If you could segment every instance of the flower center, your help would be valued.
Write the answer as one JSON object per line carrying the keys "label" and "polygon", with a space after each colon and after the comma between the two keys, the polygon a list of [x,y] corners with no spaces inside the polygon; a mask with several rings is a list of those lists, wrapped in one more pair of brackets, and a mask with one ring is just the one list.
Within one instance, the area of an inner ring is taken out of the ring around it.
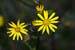
{"label": "flower center", "polygon": [[49,19],[45,19],[43,22],[44,25],[49,25],[50,22]]}
{"label": "flower center", "polygon": [[16,32],[20,32],[20,28],[18,27],[16,27],[15,30]]}

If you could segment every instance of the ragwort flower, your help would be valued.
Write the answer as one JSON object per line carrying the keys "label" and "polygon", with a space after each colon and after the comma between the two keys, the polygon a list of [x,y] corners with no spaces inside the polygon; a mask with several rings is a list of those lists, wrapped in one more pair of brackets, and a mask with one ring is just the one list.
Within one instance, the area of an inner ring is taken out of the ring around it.
{"label": "ragwort flower", "polygon": [[12,22],[8,24],[12,27],[7,29],[10,30],[6,33],[10,34],[9,37],[13,37],[13,40],[17,39],[18,41],[20,37],[21,40],[23,40],[23,38],[22,34],[26,34],[24,35],[28,34],[28,32],[27,34],[28,30],[24,28],[27,26],[25,23],[20,23],[20,20],[17,21],[17,25],[13,22]]}
{"label": "ragwort flower", "polygon": [[44,8],[44,5],[38,5],[37,4],[36,9],[38,12],[42,12]]}
{"label": "ragwort flower", "polygon": [[[42,30],[42,33],[44,33],[45,32],[45,29],[47,33],[50,34],[50,32],[49,29],[52,30],[54,33],[56,28],[57,29],[57,26],[56,25],[54,25],[55,23],[59,23],[59,21],[56,20],[59,18],[57,15],[56,17],[53,16],[55,15],[55,12],[52,13],[48,18],[48,11],[47,10],[44,10],[43,14],[44,14],[44,17],[42,15],[38,13],[37,15],[41,20],[34,20],[34,21],[32,21],[33,26],[41,26],[38,28],[38,31],[41,31]],[[54,17],[54,18],[53,18]]]}

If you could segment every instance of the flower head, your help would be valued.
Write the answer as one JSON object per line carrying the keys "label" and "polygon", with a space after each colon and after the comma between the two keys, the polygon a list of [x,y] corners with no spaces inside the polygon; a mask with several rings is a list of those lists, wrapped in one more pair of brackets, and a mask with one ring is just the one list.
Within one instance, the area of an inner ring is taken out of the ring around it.
{"label": "flower head", "polygon": [[[38,13],[37,15],[41,20],[34,20],[34,21],[32,21],[33,26],[41,26],[38,28],[38,31],[41,31],[42,30],[42,33],[44,33],[45,32],[45,29],[47,33],[50,34],[49,28],[50,30],[52,30],[54,33],[56,28],[57,29],[57,26],[53,24],[58,23],[59,21],[56,20],[59,18],[57,15],[56,17],[53,16],[55,15],[55,12],[54,12],[48,17],[48,11],[47,10],[44,10],[44,12],[43,12],[43,16],[41,14]],[[43,16],[44,16],[44,17]],[[53,18],[54,17],[54,18]]]}
{"label": "flower head", "polygon": [[44,8],[44,5],[38,5],[37,4],[36,9],[38,12],[42,12]]}
{"label": "flower head", "polygon": [[17,38],[18,41],[20,37],[21,40],[23,40],[22,34],[25,34],[26,35],[28,31],[28,30],[24,28],[28,25],[25,25],[25,23],[20,23],[20,20],[18,20],[17,22],[17,26],[14,22],[12,22],[8,24],[12,27],[7,29],[10,30],[6,33],[10,34],[9,37],[12,37],[13,35],[13,40],[15,40]]}

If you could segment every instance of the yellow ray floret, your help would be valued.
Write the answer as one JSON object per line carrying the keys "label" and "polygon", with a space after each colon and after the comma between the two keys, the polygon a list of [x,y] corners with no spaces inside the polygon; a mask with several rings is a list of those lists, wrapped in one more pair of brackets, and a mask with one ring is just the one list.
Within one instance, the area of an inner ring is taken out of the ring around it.
{"label": "yellow ray floret", "polygon": [[23,40],[23,38],[22,34],[27,34],[28,30],[24,28],[27,26],[25,23],[20,23],[20,20],[18,20],[16,25],[14,22],[9,23],[9,26],[11,26],[11,28],[7,28],[8,30],[8,32],[7,32],[9,35],[9,37],[13,37],[13,40],[17,39],[18,41],[19,39]]}
{"label": "yellow ray floret", "polygon": [[50,30],[52,30],[54,33],[56,28],[57,30],[57,26],[53,24],[59,23],[59,21],[56,21],[60,18],[58,16],[54,17],[55,16],[55,12],[53,12],[48,18],[48,12],[49,11],[45,10],[44,9],[43,14],[42,16],[39,12],[37,15],[41,20],[36,20],[32,21],[33,26],[40,26],[38,29],[38,31],[41,31],[42,29],[42,35],[45,31],[49,34],[50,34]]}

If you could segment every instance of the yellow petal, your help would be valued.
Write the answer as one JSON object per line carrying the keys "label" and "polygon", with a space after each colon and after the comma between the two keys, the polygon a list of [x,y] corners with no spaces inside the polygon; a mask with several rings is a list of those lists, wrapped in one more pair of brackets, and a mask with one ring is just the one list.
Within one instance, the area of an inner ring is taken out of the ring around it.
{"label": "yellow petal", "polygon": [[43,30],[42,31],[42,35],[44,33],[47,26],[44,26]]}
{"label": "yellow petal", "polygon": [[7,34],[14,33],[16,32],[13,30],[11,30],[7,32]]}
{"label": "yellow petal", "polygon": [[48,11],[46,11],[48,10],[44,11],[44,18],[47,19],[48,19]]}
{"label": "yellow petal", "polygon": [[49,24],[56,29],[57,29],[57,26],[53,24]]}
{"label": "yellow petal", "polygon": [[54,17],[55,13],[54,11],[49,18],[50,19]]}
{"label": "yellow petal", "polygon": [[59,23],[59,21],[51,21],[51,23]]}
{"label": "yellow petal", "polygon": [[39,14],[37,14],[40,19],[43,20],[44,20],[43,16],[42,15],[38,13]]}
{"label": "yellow petal", "polygon": [[17,26],[9,23],[10,26],[15,28]]}
{"label": "yellow petal", "polygon": [[42,30],[44,26],[45,25],[41,25],[38,29],[38,31]]}
{"label": "yellow petal", "polygon": [[11,22],[14,27],[16,27],[16,24],[13,22]]}
{"label": "yellow petal", "polygon": [[49,25],[49,28],[54,32],[56,31],[53,29],[51,25]]}
{"label": "yellow petal", "polygon": [[18,33],[19,36],[22,41],[23,39],[23,38],[21,34],[22,33]]}
{"label": "yellow petal", "polygon": [[20,26],[22,26],[26,23],[21,23]]}
{"label": "yellow petal", "polygon": [[28,30],[26,29],[22,29],[19,31],[23,31],[28,32]]}
{"label": "yellow petal", "polygon": [[17,40],[19,40],[19,34],[17,34]]}
{"label": "yellow petal", "polygon": [[20,31],[24,34],[26,34],[28,33],[24,31],[24,30]]}
{"label": "yellow petal", "polygon": [[11,33],[12,32],[8,31],[7,34]]}
{"label": "yellow petal", "polygon": [[49,36],[49,29],[47,25],[46,30]]}
{"label": "yellow petal", "polygon": [[36,10],[39,11],[40,11],[39,6],[36,6]]}
{"label": "yellow petal", "polygon": [[16,34],[14,34],[13,39],[14,41],[16,37]]}
{"label": "yellow petal", "polygon": [[14,31],[16,29],[12,28],[8,28],[8,30]]}
{"label": "yellow petal", "polygon": [[12,33],[8,36],[10,37],[14,35],[14,33]]}
{"label": "yellow petal", "polygon": [[18,20],[17,24],[18,28],[20,24],[20,20]]}
{"label": "yellow petal", "polygon": [[33,26],[38,26],[43,24],[43,22],[38,22],[34,21],[32,22]]}
{"label": "yellow petal", "polygon": [[27,27],[27,25],[23,25],[25,26],[21,26],[21,28]]}
{"label": "yellow petal", "polygon": [[44,5],[40,5],[40,10],[41,12],[44,8]]}
{"label": "yellow petal", "polygon": [[29,31],[26,29],[22,29],[27,32]]}
{"label": "yellow petal", "polygon": [[50,20],[56,20],[60,17],[56,16],[58,17],[54,17],[53,19]]}
{"label": "yellow petal", "polygon": [[32,25],[35,26],[39,26],[43,24],[43,23],[38,24],[40,23]]}

